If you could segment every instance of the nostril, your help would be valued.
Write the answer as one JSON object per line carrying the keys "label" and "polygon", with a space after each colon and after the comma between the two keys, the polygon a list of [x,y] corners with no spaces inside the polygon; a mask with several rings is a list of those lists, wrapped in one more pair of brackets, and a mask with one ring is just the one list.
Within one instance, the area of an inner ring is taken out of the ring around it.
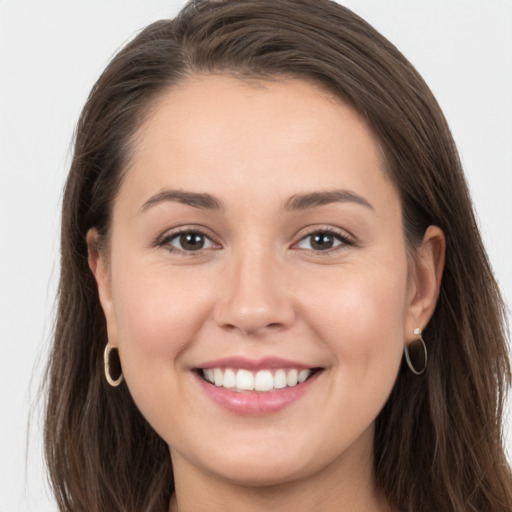
{"label": "nostril", "polygon": [[225,324],[221,327],[229,331],[238,331],[244,335],[257,337],[266,333],[279,331],[285,328],[284,324],[277,322],[267,323],[269,324],[261,323],[254,323],[250,324],[246,322],[241,322],[236,325],[232,324]]}
{"label": "nostril", "polygon": [[255,335],[261,332],[277,331],[293,324],[295,317],[295,312],[290,298],[285,287],[262,283],[256,284],[254,280],[249,283],[234,283],[227,290],[225,296],[220,297],[214,308],[214,320],[219,326],[228,331],[233,331],[237,330],[245,334]]}

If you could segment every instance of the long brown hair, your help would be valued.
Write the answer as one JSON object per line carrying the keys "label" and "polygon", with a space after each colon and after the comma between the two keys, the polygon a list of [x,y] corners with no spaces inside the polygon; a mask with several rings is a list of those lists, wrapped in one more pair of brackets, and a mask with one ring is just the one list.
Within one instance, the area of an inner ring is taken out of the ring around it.
{"label": "long brown hair", "polygon": [[437,225],[444,231],[447,242],[444,276],[437,307],[425,333],[429,356],[427,372],[417,377],[402,367],[389,400],[377,419],[374,452],[376,481],[391,503],[402,511],[512,512],[512,481],[502,442],[502,408],[511,377],[507,350],[504,306],[481,241],[458,155],[445,118],[425,82],[392,44],[351,11],[329,0],[205,0],[189,2],[175,19],[156,22],[145,29],[113,59],[92,90],[78,123],[73,159],[63,199],[59,301],[55,339],[47,374],[48,396],[45,437],[46,455],[55,494],[62,512],[164,512],[173,490],[173,475],[168,448],[139,413],[125,385],[112,389],[103,376],[102,351],[107,342],[104,316],[100,307],[95,283],[87,263],[86,232],[93,226],[107,240],[113,200],[129,163],[132,137],[159,96],[193,73],[226,73],[234,76],[268,78],[292,77],[316,82],[356,109],[378,138],[385,155],[387,171],[400,193],[406,238],[411,251],[419,244],[428,225]]}

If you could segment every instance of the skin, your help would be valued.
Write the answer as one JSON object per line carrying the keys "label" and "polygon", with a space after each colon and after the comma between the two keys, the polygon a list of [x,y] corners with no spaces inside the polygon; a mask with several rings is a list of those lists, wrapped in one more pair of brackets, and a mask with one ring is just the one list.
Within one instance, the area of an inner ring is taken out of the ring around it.
{"label": "skin", "polygon": [[[99,253],[95,229],[88,233],[90,267],[96,278],[108,328],[109,344],[118,348],[127,385],[142,414],[169,445],[177,488],[169,509],[173,511],[247,511],[280,510],[366,511],[391,510],[375,488],[372,464],[374,422],[394,384],[405,344],[414,340],[414,328],[427,325],[438,295],[444,256],[443,232],[431,225],[413,259],[408,257],[398,193],[386,174],[379,146],[369,129],[352,109],[311,83],[300,81],[249,82],[218,75],[192,77],[163,96],[134,138],[134,155],[114,205],[108,253]],[[192,369],[204,362],[229,356],[280,357],[323,369],[303,397],[278,412],[260,416],[242,416],[223,409],[204,394]],[[298,195],[336,190],[351,191],[371,206],[350,199],[299,209],[289,209],[289,202]],[[211,194],[223,207],[215,210],[156,197],[167,189]],[[175,233],[180,227],[205,233],[203,250],[186,252]],[[336,231],[332,249],[323,250],[311,245],[311,232]]]}

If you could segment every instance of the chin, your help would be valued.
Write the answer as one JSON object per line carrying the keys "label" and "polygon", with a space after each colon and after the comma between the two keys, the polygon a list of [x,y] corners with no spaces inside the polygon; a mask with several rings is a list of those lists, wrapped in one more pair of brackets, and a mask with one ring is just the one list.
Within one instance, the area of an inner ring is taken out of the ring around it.
{"label": "chin", "polygon": [[281,460],[275,457],[269,457],[264,460],[237,460],[231,459],[220,462],[213,468],[209,469],[225,480],[237,485],[249,487],[269,487],[293,482],[309,476],[312,471],[312,467],[304,466],[304,460],[300,461],[294,460]]}

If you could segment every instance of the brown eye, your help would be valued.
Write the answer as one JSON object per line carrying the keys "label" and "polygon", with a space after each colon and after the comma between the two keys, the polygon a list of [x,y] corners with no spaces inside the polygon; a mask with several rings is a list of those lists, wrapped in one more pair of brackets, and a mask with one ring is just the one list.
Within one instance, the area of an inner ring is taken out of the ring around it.
{"label": "brown eye", "polygon": [[319,233],[311,235],[311,239],[310,243],[313,250],[322,250],[331,249],[334,245],[336,240],[334,236],[330,234],[326,233]]}
{"label": "brown eye", "polygon": [[197,232],[184,232],[172,237],[169,243],[173,248],[183,251],[189,252],[193,251],[197,251],[208,248],[211,248],[213,245],[212,241],[205,235],[201,233]]}
{"label": "brown eye", "polygon": [[353,245],[352,241],[343,235],[334,232],[326,231],[316,231],[305,236],[299,241],[298,246],[299,248],[318,252],[330,250],[342,245]]}

